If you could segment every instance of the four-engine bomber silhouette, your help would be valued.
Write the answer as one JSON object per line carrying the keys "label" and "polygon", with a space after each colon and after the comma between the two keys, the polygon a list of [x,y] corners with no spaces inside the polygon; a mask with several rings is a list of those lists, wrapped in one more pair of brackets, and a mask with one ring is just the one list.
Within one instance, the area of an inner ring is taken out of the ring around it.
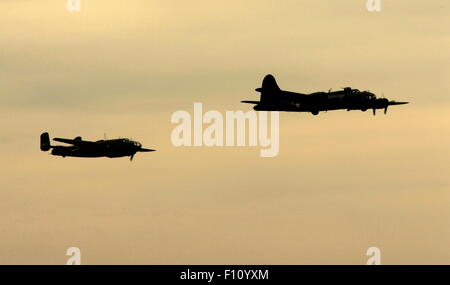
{"label": "four-engine bomber silhouette", "polygon": [[156,150],[143,148],[139,142],[124,138],[107,140],[89,141],[82,140],[81,136],[73,139],[55,138],[52,140],[64,143],[71,144],[71,146],[51,146],[50,141],[49,134],[46,132],[41,134],[40,139],[40,148],[43,152],[52,149],[51,154],[64,157],[68,156],[75,157],[86,157],[90,158],[97,157],[104,157],[115,158],[119,157],[130,156],[131,161],[137,152],[151,152]]}
{"label": "four-engine bomber silhouette", "polygon": [[274,77],[269,74],[263,80],[261,88],[257,88],[256,91],[261,93],[260,101],[240,101],[243,103],[256,104],[253,110],[262,111],[276,111],[299,112],[310,112],[315,116],[321,111],[337,110],[340,109],[365,111],[372,108],[374,116],[376,113],[376,109],[384,109],[384,113],[386,114],[388,106],[406,104],[409,102],[400,102],[390,101],[385,98],[378,98],[372,93],[368,91],[361,91],[347,87],[340,91],[317,92],[309,94],[304,94],[281,90],[278,86]]}

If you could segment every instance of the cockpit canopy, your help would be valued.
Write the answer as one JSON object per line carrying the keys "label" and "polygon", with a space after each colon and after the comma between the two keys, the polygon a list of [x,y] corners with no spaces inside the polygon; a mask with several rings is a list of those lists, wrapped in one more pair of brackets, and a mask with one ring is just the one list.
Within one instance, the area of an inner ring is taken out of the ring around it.
{"label": "cockpit canopy", "polygon": [[350,87],[345,87],[343,88],[344,92],[351,92],[352,90],[352,88]]}
{"label": "cockpit canopy", "polygon": [[364,91],[359,93],[365,98],[369,100],[373,100],[377,98],[376,97],[375,94],[372,93],[368,91]]}

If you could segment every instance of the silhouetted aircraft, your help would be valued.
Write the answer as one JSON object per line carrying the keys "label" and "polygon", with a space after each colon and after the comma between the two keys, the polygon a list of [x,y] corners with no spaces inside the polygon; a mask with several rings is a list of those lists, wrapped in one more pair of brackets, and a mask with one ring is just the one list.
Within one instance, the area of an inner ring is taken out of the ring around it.
{"label": "silhouetted aircraft", "polygon": [[112,158],[130,156],[131,161],[136,153],[137,152],[150,152],[156,150],[143,148],[139,142],[130,140],[125,138],[107,140],[89,141],[84,141],[80,136],[73,139],[55,138],[52,140],[64,143],[71,144],[71,146],[51,146],[50,141],[49,134],[46,132],[41,134],[40,139],[40,148],[43,152],[52,149],[51,154],[64,157],[68,156],[75,157],[107,157]]}
{"label": "silhouetted aircraft", "polygon": [[278,86],[274,76],[268,74],[263,80],[261,88],[257,88],[256,91],[261,93],[260,101],[240,101],[243,103],[256,104],[253,110],[262,111],[276,111],[299,112],[310,112],[315,116],[321,111],[337,110],[340,109],[365,111],[372,108],[374,116],[376,113],[376,109],[384,109],[384,113],[386,114],[388,106],[406,104],[409,102],[400,102],[390,101],[385,98],[378,98],[372,93],[368,91],[361,91],[347,87],[342,90],[337,91],[319,92],[308,94],[304,94],[281,90]]}

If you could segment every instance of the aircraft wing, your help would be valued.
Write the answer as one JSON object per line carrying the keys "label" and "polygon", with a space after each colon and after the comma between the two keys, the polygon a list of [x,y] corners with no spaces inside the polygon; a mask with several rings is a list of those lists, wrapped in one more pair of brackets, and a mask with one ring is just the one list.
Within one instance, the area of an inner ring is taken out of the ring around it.
{"label": "aircraft wing", "polygon": [[95,146],[96,144],[96,142],[88,141],[84,141],[80,139],[73,139],[57,138],[53,138],[54,141],[65,143],[81,147],[82,146]]}

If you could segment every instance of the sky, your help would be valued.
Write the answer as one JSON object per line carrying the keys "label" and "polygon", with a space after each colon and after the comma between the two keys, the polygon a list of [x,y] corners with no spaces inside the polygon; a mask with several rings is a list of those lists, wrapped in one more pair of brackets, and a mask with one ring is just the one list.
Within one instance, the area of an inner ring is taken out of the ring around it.
{"label": "sky", "polygon": [[[450,264],[450,152],[448,146],[450,142],[450,41],[449,4],[443,0],[382,0],[381,12],[367,12],[366,1],[271,1],[267,0],[225,1],[126,1],[81,0],[81,12],[68,12],[65,0],[0,0],[0,156],[2,160],[0,187],[0,264],[65,264],[67,247],[80,247],[83,264],[365,264],[367,247],[380,247],[382,264]],[[387,113],[332,111],[314,116],[307,113],[280,113],[280,152],[275,158],[261,158],[258,147],[174,147],[169,137],[175,126],[169,121],[173,113],[182,109],[192,114],[194,102],[202,102],[204,110],[251,110],[242,100],[259,100],[256,89],[267,73],[274,74],[281,89],[306,93],[350,86],[398,101],[409,101],[410,105],[392,106]],[[51,156],[39,150],[39,135],[46,130],[52,136],[93,140],[128,136],[157,152],[138,153],[131,164],[128,158],[83,159]]]}

